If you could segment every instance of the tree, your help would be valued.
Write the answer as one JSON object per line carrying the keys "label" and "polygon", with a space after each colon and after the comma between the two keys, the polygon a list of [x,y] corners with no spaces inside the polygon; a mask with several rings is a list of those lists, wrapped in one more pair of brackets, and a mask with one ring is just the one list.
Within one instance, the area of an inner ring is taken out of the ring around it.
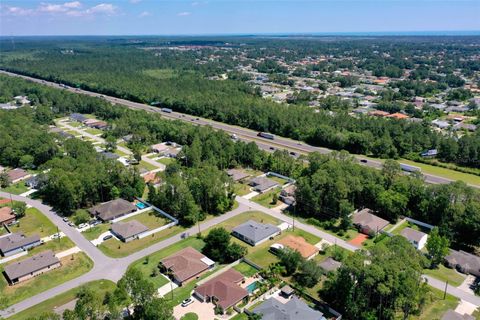
{"label": "tree", "polygon": [[114,152],[116,150],[117,146],[117,140],[113,135],[109,135],[105,138],[106,146],[106,150],[110,152]]}
{"label": "tree", "polygon": [[426,247],[431,260],[431,268],[435,268],[442,262],[444,258],[449,252],[449,248],[450,244],[449,240],[445,237],[439,234],[439,229],[436,227],[431,230],[428,236]]}
{"label": "tree", "polygon": [[87,222],[90,220],[90,216],[88,212],[86,210],[80,209],[82,210],[78,210],[73,217],[73,222],[77,225],[79,225]]}
{"label": "tree", "polygon": [[304,287],[308,287],[310,288],[316,285],[322,275],[322,269],[318,266],[316,262],[312,260],[308,260],[303,262],[300,266],[299,270],[294,276],[296,281],[300,286]]}
{"label": "tree", "polygon": [[204,240],[205,244],[204,248],[202,250],[204,254],[212,259],[221,263],[229,263],[239,259],[246,254],[247,249],[246,248],[235,243],[232,244],[230,243],[231,237],[228,231],[221,227],[219,227],[211,230]]}
{"label": "tree", "polygon": [[101,319],[105,309],[103,305],[103,301],[98,293],[92,290],[87,287],[82,287],[77,294],[77,299],[74,310],[75,316],[79,319],[87,319],[94,320]]}
{"label": "tree", "polygon": [[15,202],[13,205],[13,210],[17,218],[21,218],[25,216],[26,210],[26,203],[22,202]]}
{"label": "tree", "polygon": [[279,261],[280,259],[279,263],[284,267],[286,272],[284,273],[288,276],[294,274],[299,266],[303,263],[304,259],[298,251],[286,248],[286,249],[281,250],[278,255]]}
{"label": "tree", "polygon": [[9,177],[6,171],[2,172],[0,172],[0,188],[5,188],[9,186],[11,182],[10,181]]}
{"label": "tree", "polygon": [[145,311],[147,306],[152,300],[155,295],[156,290],[154,286],[151,282],[144,278],[143,274],[139,270],[135,268],[129,268],[123,277],[119,281],[117,285],[120,289],[127,293],[129,298],[135,307],[135,312],[140,312],[141,315]]}
{"label": "tree", "polygon": [[145,307],[144,315],[140,318],[134,314],[135,318],[140,320],[171,320],[175,319],[173,316],[173,309],[167,304],[163,298],[155,298]]}

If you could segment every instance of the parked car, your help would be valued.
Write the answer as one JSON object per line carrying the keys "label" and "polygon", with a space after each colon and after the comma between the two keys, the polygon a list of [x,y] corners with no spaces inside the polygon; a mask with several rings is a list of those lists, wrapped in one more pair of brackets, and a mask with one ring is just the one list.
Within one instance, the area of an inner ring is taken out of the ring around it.
{"label": "parked car", "polygon": [[68,217],[64,217],[62,220],[65,222],[69,222],[69,218]]}
{"label": "parked car", "polygon": [[95,225],[95,223],[99,220],[91,220],[87,223],[90,225]]}
{"label": "parked car", "polygon": [[186,307],[194,302],[192,298],[188,298],[184,300],[183,300],[181,304],[182,307]]}
{"label": "parked car", "polygon": [[59,233],[57,233],[53,235],[52,234],[51,239],[60,239],[61,237]]}
{"label": "parked car", "polygon": [[80,229],[87,227],[89,225],[87,223],[83,223],[78,226]]}
{"label": "parked car", "polygon": [[75,224],[72,222],[68,222],[68,225],[71,227],[75,227]]}
{"label": "parked car", "polygon": [[103,241],[105,241],[110,239],[114,236],[110,235],[105,235],[107,236],[103,237]]}

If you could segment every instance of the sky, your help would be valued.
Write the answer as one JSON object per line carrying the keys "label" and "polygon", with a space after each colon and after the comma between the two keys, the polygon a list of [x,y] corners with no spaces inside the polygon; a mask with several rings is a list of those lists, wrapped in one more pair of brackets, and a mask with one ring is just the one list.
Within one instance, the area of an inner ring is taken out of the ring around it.
{"label": "sky", "polygon": [[413,32],[431,32],[480,31],[480,0],[259,0],[208,0],[204,1],[170,0],[80,0],[76,1],[36,0],[0,0],[0,36],[40,35],[190,35],[213,34],[273,34],[298,33]]}

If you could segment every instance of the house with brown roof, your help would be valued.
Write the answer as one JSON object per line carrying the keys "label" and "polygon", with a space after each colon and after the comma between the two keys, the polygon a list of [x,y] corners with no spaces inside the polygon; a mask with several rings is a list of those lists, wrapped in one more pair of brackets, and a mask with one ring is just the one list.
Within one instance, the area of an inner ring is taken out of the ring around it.
{"label": "house with brown roof", "polygon": [[170,256],[165,258],[160,261],[160,265],[162,272],[168,274],[177,284],[182,285],[191,280],[199,277],[204,272],[213,268],[216,263],[192,247],[187,247]]}
{"label": "house with brown roof", "polygon": [[289,235],[278,241],[278,243],[293,250],[298,251],[302,256],[304,258],[308,260],[311,259],[317,255],[319,251],[319,249],[313,245],[309,243],[302,237],[298,236]]}
{"label": "house with brown roof", "polygon": [[244,280],[244,276],[239,272],[234,269],[229,269],[212,279],[197,287],[194,292],[195,296],[199,298],[203,302],[211,302],[222,309],[224,311],[246,299],[249,295],[248,291],[240,286],[240,283]]}
{"label": "house with brown roof", "polygon": [[16,183],[26,179],[30,177],[32,175],[31,174],[24,170],[20,168],[16,168],[7,172],[8,178],[11,184],[12,183]]}
{"label": "house with brown roof", "polygon": [[14,213],[13,212],[12,208],[8,207],[4,207],[0,208],[0,226],[12,224],[16,219],[16,217]]}
{"label": "house with brown roof", "polygon": [[399,112],[391,114],[385,117],[397,119],[400,120],[409,118],[410,117],[402,113],[397,113]]}
{"label": "house with brown roof", "polygon": [[8,283],[12,285],[25,281],[49,271],[57,268],[61,266],[61,262],[60,261],[51,250],[48,250],[21,261],[15,262],[9,265],[4,268],[4,275]]}
{"label": "house with brown roof", "polygon": [[128,201],[120,198],[118,199],[112,200],[98,205],[88,209],[89,213],[103,221],[110,221],[122,216],[135,212],[137,209],[137,207]]}
{"label": "house with brown roof", "polygon": [[373,214],[371,209],[366,208],[362,210],[355,212],[352,217],[352,222],[359,230],[361,232],[368,235],[375,235],[379,232],[383,230],[389,223],[388,221],[377,216]]}
{"label": "house with brown roof", "polygon": [[146,226],[136,220],[125,222],[119,222],[111,224],[111,232],[121,240],[121,241],[126,242],[133,240],[143,233],[149,230]]}
{"label": "house with brown roof", "polygon": [[40,237],[38,235],[34,235],[27,238],[23,233],[12,233],[5,236],[0,237],[0,256],[10,256],[24,251],[40,245],[42,244]]}

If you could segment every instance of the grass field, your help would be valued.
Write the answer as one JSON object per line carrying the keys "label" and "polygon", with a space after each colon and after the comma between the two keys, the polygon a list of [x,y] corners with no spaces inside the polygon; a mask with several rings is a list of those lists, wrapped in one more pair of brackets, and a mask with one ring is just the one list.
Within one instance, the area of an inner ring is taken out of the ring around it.
{"label": "grass field", "polygon": [[114,258],[118,258],[127,256],[137,251],[145,248],[153,244],[161,241],[171,237],[185,230],[185,228],[177,225],[166,229],[162,231],[146,237],[141,239],[136,239],[132,241],[125,243],[117,240],[113,238],[103,242],[97,247],[107,255]]}
{"label": "grass field", "polygon": [[195,237],[191,237],[174,244],[149,256],[148,255],[148,259],[143,258],[131,264],[130,267],[139,269],[146,277],[151,282],[152,282],[157,288],[168,282],[161,276],[151,277],[152,271],[154,268],[158,268],[158,264],[160,260],[175,253],[184,248],[188,247],[192,247],[200,251],[204,245],[204,241]]}
{"label": "grass field", "polygon": [[139,166],[144,168],[149,171],[151,171],[156,169],[159,168],[143,160],[141,160],[139,164]]}
{"label": "grass field", "polygon": [[240,262],[239,264],[233,267],[233,268],[242,274],[246,277],[251,277],[260,271],[255,268],[244,262]]}
{"label": "grass field", "polygon": [[442,315],[449,309],[455,309],[458,304],[459,300],[451,295],[447,295],[445,300],[443,300],[443,292],[434,288],[430,288],[431,292],[428,297],[429,299],[420,316],[411,316],[410,319],[415,320],[428,320],[441,319]]}
{"label": "grass field", "polygon": [[[263,206],[268,208],[272,208],[277,206],[281,204],[281,201],[278,200],[278,197],[282,189],[278,188],[274,188],[274,189],[268,191],[262,194],[257,195],[251,199],[253,201]],[[277,195],[277,199],[276,203],[272,203],[273,195]]]}
{"label": "grass field", "polygon": [[87,230],[83,232],[82,233],[83,236],[90,241],[96,239],[102,234],[110,229],[111,224],[107,223],[102,223]]}
{"label": "grass field", "polygon": [[[262,212],[256,211],[250,211],[239,214],[225,221],[214,227],[224,227],[227,231],[231,231],[235,227],[249,220],[252,220],[263,223],[268,223],[276,225],[281,221],[273,217]],[[211,228],[203,232],[201,233],[207,233]]]}
{"label": "grass field", "polygon": [[62,265],[61,267],[26,281],[13,286],[8,285],[4,277],[0,277],[0,291],[2,296],[6,297],[8,306],[12,305],[27,298],[59,285],[60,284],[77,277],[89,271],[93,266],[93,262],[82,252],[81,252],[74,255],[73,261],[70,256],[61,259]]}
{"label": "grass field", "polygon": [[269,175],[267,178],[276,182],[281,186],[289,182],[288,181],[288,180],[283,179],[275,176]]}
{"label": "grass field", "polygon": [[5,188],[0,189],[2,191],[10,193],[17,195],[19,195],[29,190],[24,181],[20,181]]}
{"label": "grass field", "polygon": [[465,281],[466,276],[459,273],[456,270],[448,268],[443,265],[439,265],[437,269],[424,269],[424,274],[431,276],[439,280],[446,282],[448,281],[449,285],[456,287],[463,283],[464,279]]}
{"label": "grass field", "polygon": [[103,131],[95,128],[88,128],[84,129],[84,131],[90,134],[94,135],[103,134]]}
{"label": "grass field", "polygon": [[176,162],[176,160],[172,158],[169,158],[163,157],[157,160],[156,161],[165,165],[168,165]]}
{"label": "grass field", "polygon": [[240,183],[236,182],[233,186],[235,194],[242,196],[249,194],[251,192],[250,187],[248,184],[244,183]]}
{"label": "grass field", "polygon": [[22,232],[28,236],[38,234],[40,238],[44,237],[49,236],[57,232],[57,227],[45,216],[41,212],[35,208],[28,208],[24,217],[20,219],[18,223],[10,227],[11,232]]}
{"label": "grass field", "polygon": [[165,218],[166,217],[160,216],[156,216],[154,210],[150,210],[123,220],[120,221],[122,222],[126,222],[130,221],[135,220],[141,223],[147,227],[151,230],[160,227],[169,223],[170,221]]}
{"label": "grass field", "polygon": [[42,314],[54,311],[58,307],[63,305],[75,299],[78,292],[80,288],[85,287],[103,295],[107,292],[113,292],[116,286],[112,281],[106,280],[99,280],[97,281],[89,282],[80,287],[73,289],[42,302],[35,306],[25,310],[15,315],[10,317],[9,319],[14,320],[26,320],[31,319],[37,317]]}

